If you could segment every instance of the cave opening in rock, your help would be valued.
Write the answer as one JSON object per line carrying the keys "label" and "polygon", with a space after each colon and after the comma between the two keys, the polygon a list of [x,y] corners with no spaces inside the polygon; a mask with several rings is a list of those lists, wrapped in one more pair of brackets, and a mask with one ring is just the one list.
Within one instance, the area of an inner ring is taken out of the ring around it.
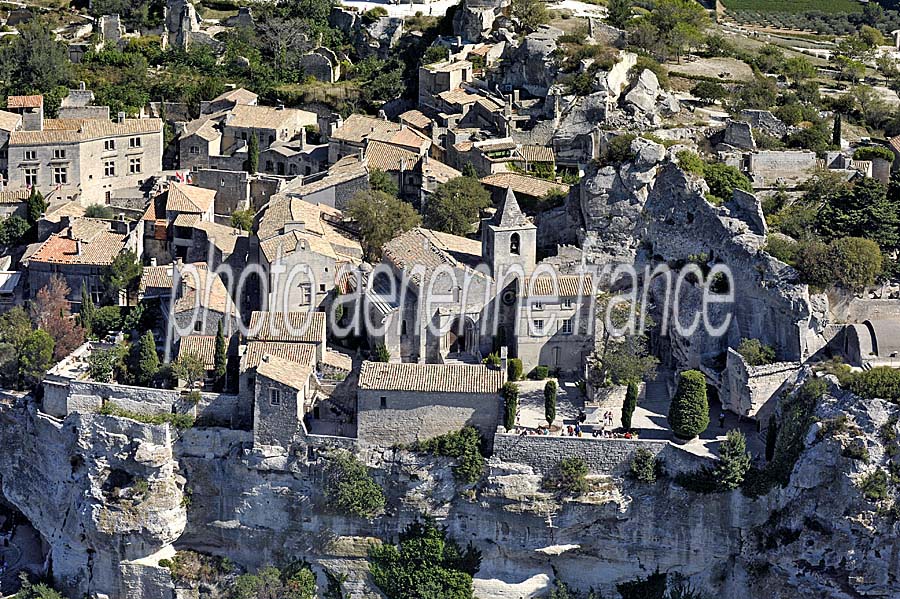
{"label": "cave opening in rock", "polygon": [[26,572],[32,581],[48,576],[49,559],[48,561],[49,545],[24,514],[8,501],[0,493],[0,596],[6,596],[16,593],[20,587],[20,572]]}

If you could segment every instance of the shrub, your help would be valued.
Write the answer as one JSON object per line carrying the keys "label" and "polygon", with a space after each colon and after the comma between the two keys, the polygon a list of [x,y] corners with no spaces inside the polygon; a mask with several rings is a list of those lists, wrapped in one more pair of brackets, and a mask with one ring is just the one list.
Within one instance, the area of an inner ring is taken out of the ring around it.
{"label": "shrub", "polygon": [[545,411],[545,418],[550,426],[556,418],[556,408],[558,387],[556,381],[550,379],[545,385],[544,389]]}
{"label": "shrub", "polygon": [[891,401],[895,403],[900,403],[900,371],[887,366],[879,366],[866,371],[855,373],[849,380],[848,387],[855,394],[866,399],[882,399]]}
{"label": "shrub", "polygon": [[681,150],[676,153],[676,157],[679,165],[684,171],[698,176],[702,176],[706,165],[702,158],[695,153],[688,150]]}
{"label": "shrub", "polygon": [[115,216],[113,209],[108,206],[100,204],[92,204],[85,208],[85,217],[103,219],[113,219]]}
{"label": "shrub", "polygon": [[879,469],[867,474],[860,479],[859,483],[859,487],[865,498],[873,502],[878,502],[888,497],[888,477],[886,472],[882,469]]}
{"label": "shrub", "polygon": [[385,505],[385,497],[383,491],[370,474],[366,466],[347,451],[339,451],[329,459],[324,471],[325,480],[323,489],[327,505],[336,511],[353,516],[364,517],[372,517],[383,509]]}
{"label": "shrub", "polygon": [[712,195],[724,201],[731,199],[734,189],[741,189],[748,192],[752,190],[751,184],[748,178],[735,167],[721,163],[705,164],[703,175]]}
{"label": "shrub", "polygon": [[652,483],[656,481],[658,468],[657,459],[653,453],[645,448],[641,447],[636,450],[632,459],[630,466],[631,475],[638,481],[646,483]]}
{"label": "shrub", "polygon": [[760,366],[773,363],[776,358],[774,349],[770,346],[762,344],[758,339],[751,339],[743,338],[737,349],[737,351],[749,366]]}
{"label": "shrub", "polygon": [[882,271],[883,258],[878,244],[871,240],[857,237],[845,237],[831,241],[829,245],[829,254],[836,282],[847,289],[858,290],[874,284],[878,276]]}
{"label": "shrub", "polygon": [[504,413],[504,425],[507,431],[512,430],[515,426],[516,418],[518,407],[519,387],[514,383],[510,382],[506,382],[501,389],[501,396],[504,401],[505,412]]}
{"label": "shrub", "polygon": [[622,427],[627,430],[631,430],[632,421],[632,417],[637,405],[638,393],[638,385],[633,381],[628,383],[625,397],[622,408],[622,415],[621,417]]}
{"label": "shrub", "polygon": [[893,162],[895,157],[892,151],[882,146],[867,146],[856,149],[853,156],[854,160],[872,160],[878,158],[885,160],[889,162]]}
{"label": "shrub", "polygon": [[482,477],[484,469],[484,459],[480,451],[482,440],[477,430],[473,427],[468,426],[458,431],[449,433],[415,444],[412,450],[440,456],[455,458],[458,462],[454,469],[454,473],[459,479],[471,484],[478,482]]}
{"label": "shrub", "polygon": [[586,477],[588,471],[587,466],[584,460],[577,457],[565,458],[558,463],[555,474],[544,482],[546,486],[571,494],[578,494],[586,492],[588,488]]}
{"label": "shrub", "polygon": [[111,332],[120,330],[122,326],[122,316],[120,306],[105,306],[96,310],[93,315],[91,321],[92,332],[101,339]]}
{"label": "shrub", "polygon": [[516,381],[521,379],[523,374],[523,367],[522,360],[518,358],[512,358],[508,360],[508,371],[507,373],[509,381]]}
{"label": "shrub", "polygon": [[718,485],[724,490],[730,490],[738,488],[742,483],[751,464],[751,458],[746,449],[746,437],[738,430],[732,430],[727,433],[726,439],[721,445],[719,451],[719,460],[714,469],[714,475]]}
{"label": "shrub", "polygon": [[375,346],[372,359],[373,361],[385,363],[389,362],[391,358],[390,352],[384,344],[380,343]]}
{"label": "shrub", "polygon": [[612,138],[608,143],[608,146],[602,160],[603,164],[608,165],[618,165],[633,160],[634,154],[631,148],[632,143],[637,136],[633,134],[623,134]]}
{"label": "shrub", "polygon": [[483,363],[490,366],[495,367],[499,367],[501,363],[501,357],[495,352],[493,352],[483,359]]}
{"label": "shrub", "polygon": [[189,414],[179,414],[165,413],[150,415],[133,412],[118,407],[111,403],[107,403],[100,409],[100,414],[125,418],[146,424],[159,425],[168,424],[177,429],[184,429],[191,428],[194,424],[194,417]]}
{"label": "shrub", "polygon": [[544,365],[537,366],[531,371],[530,376],[533,380],[542,380],[546,379],[549,375],[549,368]]}
{"label": "shrub", "polygon": [[679,384],[669,410],[668,419],[671,427],[676,436],[685,439],[691,439],[705,431],[709,423],[709,410],[705,377],[701,372],[694,370],[689,370],[681,373]]}

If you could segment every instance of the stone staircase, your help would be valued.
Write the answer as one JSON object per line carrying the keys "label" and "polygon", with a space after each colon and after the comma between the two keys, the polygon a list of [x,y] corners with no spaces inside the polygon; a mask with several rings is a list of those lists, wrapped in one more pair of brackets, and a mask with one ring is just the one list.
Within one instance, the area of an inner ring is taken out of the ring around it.
{"label": "stone staircase", "polygon": [[662,381],[653,381],[645,383],[645,390],[644,403],[666,403],[669,399],[668,389],[666,383]]}

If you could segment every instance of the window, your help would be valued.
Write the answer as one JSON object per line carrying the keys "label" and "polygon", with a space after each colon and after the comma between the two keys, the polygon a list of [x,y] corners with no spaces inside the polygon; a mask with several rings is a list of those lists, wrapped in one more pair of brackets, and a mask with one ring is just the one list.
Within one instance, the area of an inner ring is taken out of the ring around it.
{"label": "window", "polygon": [[572,321],[571,319],[565,319],[562,321],[561,332],[564,334],[570,334],[573,332]]}
{"label": "window", "polygon": [[270,404],[273,406],[281,406],[281,390],[274,388],[269,388],[269,394]]}
{"label": "window", "polygon": [[64,167],[53,167],[53,179],[54,183],[59,184],[67,184],[67,167],[63,166]]}
{"label": "window", "polygon": [[62,149],[54,149],[53,153],[53,157],[55,160],[59,160],[67,158],[66,157],[66,150]]}
{"label": "window", "polygon": [[268,160],[267,160],[265,164],[265,170],[268,171],[272,171],[274,167],[273,162]]}
{"label": "window", "polygon": [[36,150],[26,150],[24,153],[24,160],[27,161],[33,161],[37,160],[37,154]]}
{"label": "window", "polygon": [[194,331],[200,333],[198,332],[202,332],[202,321],[199,320],[194,323]]}
{"label": "window", "polygon": [[380,409],[385,409],[387,406],[387,399],[385,396],[381,396],[380,399]]}
{"label": "window", "polygon": [[544,319],[537,319],[533,321],[533,333],[537,335],[543,334],[544,328]]}
{"label": "window", "polygon": [[189,147],[189,153],[193,155],[199,154],[200,150],[199,146],[193,145]]}
{"label": "window", "polygon": [[104,151],[112,151],[116,149],[116,147],[115,140],[109,139],[111,140],[105,140],[104,143]]}
{"label": "window", "polygon": [[26,186],[37,186],[38,182],[38,168],[32,167],[34,168],[24,168],[24,178]]}
{"label": "window", "polygon": [[532,306],[534,310],[543,310],[544,308],[543,303],[541,302],[533,302]]}
{"label": "window", "polygon": [[129,161],[129,174],[137,174],[142,172],[141,162],[141,158],[130,158]]}
{"label": "window", "polygon": [[320,292],[325,292],[326,290],[326,285],[324,284],[320,284],[319,286]]}
{"label": "window", "polygon": [[566,308],[571,308],[572,306],[572,299],[570,298],[565,298],[563,301],[563,307]]}
{"label": "window", "polygon": [[402,319],[401,324],[401,335],[407,335],[407,321]]}
{"label": "window", "polygon": [[520,255],[520,237],[518,233],[513,233],[510,238],[510,253],[514,255]]}
{"label": "window", "polygon": [[270,135],[268,139],[269,139],[269,145],[273,144],[275,141],[275,137]]}
{"label": "window", "polygon": [[241,132],[241,139],[244,141],[248,140],[247,139],[247,133],[245,132]]}
{"label": "window", "polygon": [[133,137],[129,139],[129,147],[132,148],[140,148],[141,146],[141,138],[139,137]]}
{"label": "window", "polygon": [[113,177],[116,175],[115,168],[115,161],[111,160],[106,160],[108,161],[104,161],[104,177]]}

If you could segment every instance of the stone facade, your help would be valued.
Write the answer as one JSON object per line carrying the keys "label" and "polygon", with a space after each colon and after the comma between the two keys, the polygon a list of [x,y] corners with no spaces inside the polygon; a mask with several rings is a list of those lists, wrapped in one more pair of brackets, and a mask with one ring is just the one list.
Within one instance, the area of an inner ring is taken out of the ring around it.
{"label": "stone facade", "polygon": [[274,445],[289,447],[302,428],[303,419],[312,389],[309,381],[301,390],[270,378],[257,371],[254,392],[254,445]]}
{"label": "stone facade", "polygon": [[796,381],[801,372],[802,365],[798,362],[782,362],[760,366],[750,366],[736,350],[729,348],[727,353],[726,370],[722,378],[725,383],[720,393],[726,407],[734,413],[765,421],[774,410],[780,392],[786,389]]}

